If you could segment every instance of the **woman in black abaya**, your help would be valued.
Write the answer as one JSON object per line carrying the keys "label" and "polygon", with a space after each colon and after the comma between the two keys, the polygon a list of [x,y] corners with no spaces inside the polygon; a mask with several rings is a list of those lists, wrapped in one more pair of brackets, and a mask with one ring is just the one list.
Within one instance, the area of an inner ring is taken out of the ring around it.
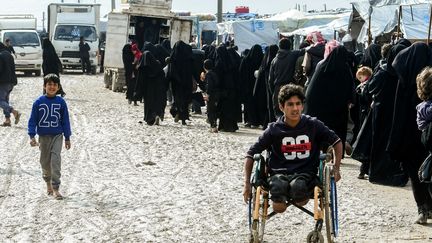
{"label": "woman in black abaya", "polygon": [[[62,69],[62,64],[58,56],[54,47],[51,42],[48,38],[45,38],[42,43],[42,47],[43,51],[42,56],[43,60],[42,61],[42,71],[44,76],[48,74],[53,73],[60,77],[59,73]],[[61,85],[60,84],[60,88],[57,94],[60,94],[62,97],[65,96],[65,92],[63,90]]]}
{"label": "woman in black abaya", "polygon": [[153,55],[150,51],[145,51],[142,56],[141,61],[139,67],[139,74],[138,76],[136,92],[142,95],[144,102],[144,119],[148,125],[159,125],[159,120],[163,117],[164,109],[164,103],[167,101],[164,99],[166,92],[166,87],[164,83],[164,74],[163,69],[160,63]]}
{"label": "woman in black abaya", "polygon": [[267,49],[263,58],[256,81],[254,89],[254,96],[258,95],[262,95],[261,89],[265,89],[265,101],[260,98],[259,107],[259,112],[265,114],[263,122],[261,125],[263,125],[263,128],[266,128],[268,123],[276,121],[273,108],[273,86],[269,82],[269,74],[271,63],[273,59],[276,55],[279,49],[277,45],[270,45]]}
{"label": "woman in black abaya", "polygon": [[189,112],[188,107],[192,100],[193,76],[193,70],[192,47],[182,41],[178,41],[174,46],[170,58],[170,62],[168,70],[167,78],[171,84],[172,89],[174,98],[174,103],[171,108],[170,112],[174,116],[176,121],[181,120],[183,125],[186,125],[186,122],[189,118]]}
{"label": "woman in black abaya", "polygon": [[235,62],[231,57],[230,53],[224,45],[220,45],[216,50],[215,72],[218,76],[220,84],[220,100],[218,104],[219,116],[219,125],[218,130],[228,132],[234,132],[239,129],[237,123],[238,113],[238,108],[237,110],[238,101],[237,97],[236,72],[239,72],[234,68],[236,67]]}
{"label": "woman in black abaya", "polygon": [[[240,70],[240,75],[242,91],[241,96],[244,106],[244,119],[247,126],[258,126],[262,123],[260,118],[261,114],[258,110],[258,105],[259,101],[253,97],[253,92],[256,80],[254,72],[259,69],[261,63],[263,58],[263,53],[262,49],[260,45],[254,45],[250,50],[248,54],[241,62],[239,72]],[[264,86],[260,86],[261,90],[257,90],[257,92],[261,91],[265,93]],[[265,100],[261,102],[265,103]]]}
{"label": "woman in black abaya", "polygon": [[[304,113],[311,116],[316,117],[337,134],[342,141],[342,144],[345,144],[347,130],[348,112],[348,105],[353,101],[354,87],[354,80],[352,76],[351,70],[347,62],[347,51],[344,47],[339,45],[333,49],[327,57],[320,62],[319,62],[310,82],[306,92],[306,99]],[[327,49],[331,43],[331,42],[326,44]]]}
{"label": "woman in black abaya", "polygon": [[[432,53],[428,46],[424,43],[418,42],[403,50],[399,53],[393,62],[392,65],[398,76],[399,80],[396,93],[393,119],[389,142],[387,148],[392,158],[401,161],[404,171],[408,173],[411,183],[415,200],[418,208],[419,218],[423,214],[432,213],[432,199],[428,192],[427,184],[420,183],[418,176],[418,170],[421,164],[428,154],[421,141],[421,131],[418,130],[416,122],[416,105],[421,102],[417,95],[416,77],[424,67],[432,65]],[[420,223],[419,219],[415,222]]]}
{"label": "woman in black abaya", "polygon": [[396,72],[391,65],[398,53],[408,47],[401,44],[396,44],[390,50],[387,59],[387,63],[382,63],[376,67],[376,72],[373,77],[368,83],[369,94],[373,97],[373,101],[371,111],[372,133],[370,157],[370,166],[368,174],[370,182],[395,186],[405,186],[408,180],[407,176],[402,170],[399,161],[391,159],[386,149],[387,144],[390,132],[393,114],[394,100],[398,80]]}

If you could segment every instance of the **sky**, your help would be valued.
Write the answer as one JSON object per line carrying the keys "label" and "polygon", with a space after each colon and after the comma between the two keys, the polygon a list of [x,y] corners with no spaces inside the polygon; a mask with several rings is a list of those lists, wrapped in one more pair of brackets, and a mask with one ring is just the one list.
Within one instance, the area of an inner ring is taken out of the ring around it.
{"label": "sky", "polygon": [[[295,8],[296,3],[302,6],[306,4],[308,10],[312,9],[323,10],[326,3],[327,9],[332,9],[344,7],[349,8],[350,6],[349,1],[345,0],[266,0],[223,0],[223,12],[234,12],[236,6],[248,6],[251,12],[262,14],[283,12],[287,10]],[[11,4],[2,4],[2,8],[0,10],[0,14],[33,14],[37,19],[39,28],[41,29],[43,16],[43,12],[45,12],[45,19],[46,17],[47,7],[49,3],[60,3],[62,0],[14,0],[8,2]],[[193,13],[216,13],[217,9],[217,0],[173,0],[173,11],[189,11]],[[111,4],[112,0],[64,0],[64,2],[101,3],[101,16],[106,15],[111,9]],[[119,7],[121,0],[115,0],[116,7]]]}

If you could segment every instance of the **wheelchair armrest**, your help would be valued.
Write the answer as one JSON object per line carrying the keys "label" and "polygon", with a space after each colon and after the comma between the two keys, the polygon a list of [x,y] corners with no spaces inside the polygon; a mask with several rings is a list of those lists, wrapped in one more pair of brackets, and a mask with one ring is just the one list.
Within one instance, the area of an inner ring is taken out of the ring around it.
{"label": "wheelchair armrest", "polygon": [[253,156],[253,160],[258,162],[259,161],[264,158],[263,157],[261,154],[256,154]]}

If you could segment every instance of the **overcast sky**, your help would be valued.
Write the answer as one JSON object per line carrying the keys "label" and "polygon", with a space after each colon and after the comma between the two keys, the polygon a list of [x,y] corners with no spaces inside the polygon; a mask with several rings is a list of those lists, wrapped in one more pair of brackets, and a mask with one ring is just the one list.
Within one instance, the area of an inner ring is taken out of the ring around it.
{"label": "overcast sky", "polygon": [[[331,9],[343,7],[349,8],[350,6],[349,1],[345,0],[280,0],[223,0],[223,8],[224,12],[234,12],[236,6],[248,6],[251,12],[256,12],[261,14],[268,13],[275,13],[282,12],[295,7],[296,3],[302,6],[306,4],[308,10],[313,9],[323,10],[326,3],[327,9]],[[42,26],[42,12],[46,12],[49,3],[58,3],[62,0],[19,0],[7,1],[3,0],[0,14],[32,14],[36,16],[38,20],[38,26]],[[217,9],[217,0],[173,0],[173,10],[182,11],[190,11],[193,13],[216,13]],[[111,0],[81,0],[82,3],[101,3],[101,16],[107,14],[111,8]],[[116,4],[116,7],[119,7],[121,0],[115,0]],[[77,2],[80,0],[64,0],[64,2]]]}

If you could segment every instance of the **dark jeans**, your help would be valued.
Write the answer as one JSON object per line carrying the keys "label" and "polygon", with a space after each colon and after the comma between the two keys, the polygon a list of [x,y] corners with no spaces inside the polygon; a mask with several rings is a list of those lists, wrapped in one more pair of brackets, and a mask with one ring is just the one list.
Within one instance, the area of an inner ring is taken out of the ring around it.
{"label": "dark jeans", "polygon": [[90,74],[91,72],[91,64],[89,58],[90,57],[81,57],[81,62],[82,72],[85,73]]}
{"label": "dark jeans", "polygon": [[429,193],[431,184],[421,183],[418,176],[418,171],[422,162],[424,162],[420,159],[414,159],[411,161],[403,161],[402,163],[403,169],[408,175],[411,180],[412,189],[416,203],[418,207],[425,207],[430,210],[432,210],[432,195]]}

